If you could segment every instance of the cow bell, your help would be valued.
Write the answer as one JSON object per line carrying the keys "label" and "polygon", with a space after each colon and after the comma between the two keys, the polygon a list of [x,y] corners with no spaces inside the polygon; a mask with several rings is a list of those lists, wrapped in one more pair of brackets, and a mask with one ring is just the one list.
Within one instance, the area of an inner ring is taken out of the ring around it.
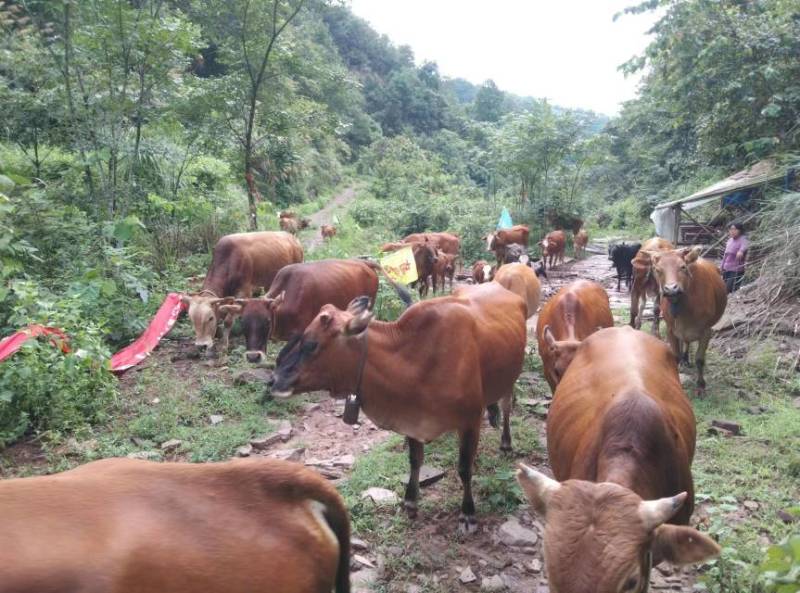
{"label": "cow bell", "polygon": [[349,394],[346,399],[342,418],[345,423],[349,425],[357,424],[360,410],[360,402],[358,396],[355,394]]}

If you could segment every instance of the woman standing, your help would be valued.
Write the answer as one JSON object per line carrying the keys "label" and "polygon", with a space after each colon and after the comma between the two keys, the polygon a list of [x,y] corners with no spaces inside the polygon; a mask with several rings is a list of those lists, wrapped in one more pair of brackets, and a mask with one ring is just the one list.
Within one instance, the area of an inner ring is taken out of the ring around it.
{"label": "woman standing", "polygon": [[749,243],[744,233],[744,226],[740,223],[732,223],[729,228],[729,236],[724,253],[721,268],[724,281],[725,281],[728,293],[734,292],[740,287],[744,274],[746,257],[749,247]]}

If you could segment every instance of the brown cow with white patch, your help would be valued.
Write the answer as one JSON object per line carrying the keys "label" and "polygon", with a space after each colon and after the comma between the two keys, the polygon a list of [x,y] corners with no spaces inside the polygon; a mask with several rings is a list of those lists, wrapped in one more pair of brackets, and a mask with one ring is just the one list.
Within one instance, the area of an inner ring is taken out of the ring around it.
{"label": "brown cow with white patch", "polygon": [[614,322],[607,293],[604,288],[595,282],[587,280],[578,280],[562,288],[544,306],[537,320],[537,337],[539,353],[543,363],[544,375],[553,392],[566,371],[582,341],[599,329],[613,326]]}
{"label": "brown cow with white patch", "polygon": [[349,591],[349,517],[342,498],[326,479],[299,464],[267,459],[198,464],[180,463],[157,463],[127,459],[104,459],[56,475],[0,480],[0,591],[4,593],[86,592],[107,593],[251,593],[257,591],[289,593],[345,593]]}
{"label": "brown cow with white patch", "polygon": [[507,229],[500,229],[486,236],[487,246],[487,251],[494,252],[497,262],[497,268],[501,267],[505,262],[506,249],[513,244],[519,244],[527,247],[529,238],[529,227],[526,225],[515,225]]}
{"label": "brown cow with white patch", "polygon": [[[420,470],[423,460],[423,444],[449,432],[458,432],[460,445],[459,472],[464,488],[460,528],[470,532],[476,529],[475,510],[471,486],[472,475],[484,410],[495,409],[500,401],[503,411],[502,450],[511,450],[510,416],[514,384],[522,369],[526,340],[525,303],[517,296],[494,282],[481,285],[457,288],[453,294],[419,302],[412,306],[395,322],[372,322],[366,299],[357,299],[345,311],[326,305],[298,340],[288,343],[278,357],[272,392],[275,397],[287,397],[293,394],[326,389],[337,399],[356,392],[364,412],[377,426],[408,436],[411,475],[405,495],[405,507],[412,516],[416,514]],[[360,368],[364,376],[359,386]]]}
{"label": "brown cow with white patch", "polygon": [[543,240],[539,242],[542,252],[542,261],[545,271],[549,267],[563,263],[566,246],[566,236],[563,230],[555,230],[547,234]]}
{"label": "brown cow with white patch", "polygon": [[490,265],[486,260],[478,260],[473,264],[472,271],[472,277],[475,283],[476,284],[480,284],[492,281],[492,279],[496,270],[494,266]]}
{"label": "brown cow with white patch", "polygon": [[333,225],[328,225],[326,224],[321,226],[321,235],[323,239],[330,239],[335,236],[337,232],[337,228]]}
{"label": "brown cow with white patch", "polygon": [[653,298],[653,317],[652,334],[660,337],[659,327],[660,323],[660,300],[657,282],[652,272],[651,252],[668,251],[675,248],[670,241],[657,237],[648,240],[643,244],[631,263],[633,280],[631,287],[631,306],[630,310],[631,316],[630,325],[636,329],[640,329],[645,308],[649,297]]}
{"label": "brown cow with white patch", "polygon": [[651,566],[665,560],[675,564],[699,563],[718,554],[720,547],[706,535],[686,525],[693,511],[693,485],[691,467],[695,446],[695,419],[690,402],[681,388],[676,361],[665,344],[654,337],[628,327],[603,329],[585,339],[557,388],[547,419],[548,456],[555,480],[523,464],[516,476],[534,509],[546,521],[542,545],[551,593],[643,593],[648,590]]}
{"label": "brown cow with white patch", "polygon": [[438,249],[448,254],[454,255],[458,255],[460,247],[460,239],[456,234],[445,232],[426,232],[411,234],[403,238],[401,242],[406,243],[430,242],[434,248]]}
{"label": "brown cow with white patch", "polygon": [[[263,287],[267,290],[280,269],[287,265],[303,261],[303,249],[298,240],[290,234],[283,232],[252,232],[228,235],[221,238],[214,247],[211,263],[199,293],[195,295],[185,295],[181,298],[188,307],[188,315],[195,329],[195,344],[200,348],[205,349],[213,345],[219,319],[218,310],[223,304],[230,303],[235,297],[250,297],[256,289]],[[223,329],[222,351],[228,350],[231,319],[226,319]]]}
{"label": "brown cow with white patch", "polygon": [[532,317],[536,312],[538,308],[541,296],[541,284],[535,271],[530,267],[522,263],[509,263],[498,269],[494,275],[493,280],[508,290],[521,297],[526,304],[527,318]]}
{"label": "brown cow with white patch", "polygon": [[579,259],[585,256],[586,248],[588,244],[589,238],[588,232],[584,229],[580,229],[579,231],[574,234],[573,241],[575,259]]}
{"label": "brown cow with white patch", "polygon": [[694,247],[651,254],[653,272],[658,283],[661,296],[661,308],[667,328],[668,340],[676,357],[688,364],[689,358],[689,346],[691,342],[698,342],[695,358],[698,391],[702,393],[706,386],[704,375],[705,353],[712,334],[712,327],[723,315],[727,302],[727,291],[719,269],[713,262],[698,257],[702,248]]}
{"label": "brown cow with white patch", "polygon": [[[354,259],[329,259],[286,266],[279,272],[266,295],[262,298],[239,299],[220,308],[221,312],[234,318],[240,316],[246,345],[246,359],[253,364],[263,360],[269,339],[288,340],[302,333],[324,305],[330,304],[343,309],[355,298],[366,295],[373,304],[378,288],[378,272],[385,273],[379,265],[369,261]],[[388,280],[408,307],[411,303],[411,296],[387,276]]]}

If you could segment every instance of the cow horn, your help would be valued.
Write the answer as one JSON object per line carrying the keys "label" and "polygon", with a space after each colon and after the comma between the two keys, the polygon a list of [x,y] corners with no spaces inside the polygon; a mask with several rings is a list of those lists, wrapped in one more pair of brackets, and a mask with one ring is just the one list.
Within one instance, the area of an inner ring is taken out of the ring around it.
{"label": "cow horn", "polygon": [[562,487],[559,482],[520,462],[516,474],[516,478],[522,488],[524,493],[536,510],[538,512],[544,515],[548,504],[552,497]]}
{"label": "cow horn", "polygon": [[639,515],[647,530],[652,530],[664,523],[674,516],[684,503],[687,497],[687,492],[682,492],[674,496],[662,498],[657,500],[643,501],[639,504]]}

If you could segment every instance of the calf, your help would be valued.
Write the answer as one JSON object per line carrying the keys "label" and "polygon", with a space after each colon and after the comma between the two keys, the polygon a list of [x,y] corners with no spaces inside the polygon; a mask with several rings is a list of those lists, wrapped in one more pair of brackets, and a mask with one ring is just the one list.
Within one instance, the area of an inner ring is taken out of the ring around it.
{"label": "calf", "polygon": [[588,245],[589,237],[588,233],[585,229],[581,229],[575,233],[573,238],[573,242],[575,258],[578,259],[585,256],[586,250],[586,246]]}
{"label": "calf", "polygon": [[566,245],[566,236],[563,230],[558,230],[548,233],[546,236],[539,244],[542,250],[542,261],[546,271],[548,264],[552,269],[553,265],[563,264]]}
{"label": "calf", "polygon": [[527,246],[529,238],[529,227],[526,225],[516,225],[507,229],[500,229],[486,236],[487,244],[487,251],[491,251],[495,254],[498,267],[502,266],[505,260],[506,249],[513,244]]}
{"label": "calf", "polygon": [[604,288],[595,282],[586,280],[578,280],[564,287],[545,304],[539,316],[536,329],[539,353],[543,363],[544,375],[553,392],[566,371],[582,341],[597,330],[614,325],[608,296]]}
{"label": "calf", "polygon": [[500,402],[504,413],[501,449],[511,450],[509,418],[515,381],[522,369],[526,341],[525,304],[518,296],[493,282],[482,285],[457,288],[451,295],[419,302],[412,306],[395,322],[372,322],[366,299],[357,299],[344,311],[327,304],[300,338],[287,344],[277,359],[272,395],[285,398],[294,393],[327,390],[337,399],[354,393],[367,416],[379,427],[405,435],[408,439],[411,472],[405,495],[405,507],[412,516],[416,514],[420,471],[423,460],[423,445],[448,432],[457,432],[459,436],[459,472],[464,490],[461,508],[460,529],[470,532],[476,529],[475,510],[471,487],[472,475],[484,410]]}
{"label": "calf", "polygon": [[[373,304],[378,288],[378,272],[383,270],[378,264],[362,260],[329,259],[286,266],[277,275],[268,293],[263,298],[239,299],[230,304],[223,305],[220,310],[231,317],[241,316],[246,345],[246,359],[253,364],[263,360],[269,339],[288,340],[302,333],[324,305],[329,303],[343,308],[356,297],[367,296]],[[389,281],[407,305],[412,301],[405,290],[387,277]]]}
{"label": "calf", "polygon": [[145,462],[126,459],[105,459],[54,475],[0,481],[0,589],[3,593],[46,592],[182,593],[211,592],[244,593],[267,591],[286,593],[344,593],[349,591],[349,518],[342,498],[328,481],[300,464],[264,459],[202,464]]}
{"label": "calf", "polygon": [[546,424],[548,456],[555,480],[523,464],[516,477],[533,508],[545,522],[543,549],[551,593],[643,593],[648,590],[651,566],[666,560],[676,564],[697,563],[719,554],[720,547],[708,536],[686,525],[693,511],[693,488],[691,468],[695,445],[695,418],[689,401],[682,390],[674,357],[662,341],[629,327],[602,329],[584,340],[556,390]]}
{"label": "calf", "polygon": [[449,278],[450,288],[452,291],[455,272],[456,255],[446,253],[437,249],[436,256],[437,260],[433,267],[432,282],[434,294],[436,293],[437,285],[441,284],[441,291],[444,292],[445,288],[445,280]]}
{"label": "calf", "polygon": [[[182,300],[188,307],[188,315],[193,324],[195,332],[195,343],[201,350],[212,346],[220,317],[218,308],[238,297],[249,297],[260,287],[269,288],[274,278],[284,266],[303,261],[303,248],[295,237],[285,232],[255,232],[228,235],[221,238],[214,247],[212,260],[199,294],[182,296]],[[226,318],[223,329],[222,350],[227,350],[232,319]]]}
{"label": "calf", "polygon": [[631,316],[630,325],[637,329],[641,328],[642,319],[647,302],[648,297],[652,297],[654,302],[653,309],[653,322],[652,331],[655,336],[660,336],[659,328],[660,322],[660,298],[658,292],[658,285],[651,269],[651,252],[673,250],[674,246],[667,240],[656,237],[645,241],[641,248],[632,261],[632,273],[633,277],[631,289],[631,305],[630,310]]}
{"label": "calf", "polygon": [[528,266],[522,263],[510,263],[498,269],[494,275],[493,281],[496,282],[508,290],[521,297],[526,304],[527,318],[532,317],[537,311],[541,296],[541,286],[536,273]]}
{"label": "calf", "polygon": [[697,380],[698,391],[702,394],[706,385],[704,378],[705,353],[712,334],[712,327],[721,318],[727,303],[727,291],[719,269],[713,262],[699,258],[700,247],[651,253],[653,272],[657,281],[661,297],[661,308],[667,327],[667,338],[677,359],[688,363],[690,342],[698,342],[695,360],[698,375]]}
{"label": "calf", "polygon": [[323,239],[330,239],[335,236],[337,232],[337,228],[332,225],[321,225],[321,235]]}
{"label": "calf", "polygon": [[612,261],[612,266],[617,270],[617,291],[619,292],[621,288],[621,283],[624,278],[628,288],[630,289],[633,270],[632,261],[641,248],[641,243],[628,244],[623,242],[609,246],[609,260]]}
{"label": "calf", "polygon": [[478,260],[473,264],[472,271],[472,277],[476,285],[491,281],[495,272],[495,267],[491,265],[485,260]]}

